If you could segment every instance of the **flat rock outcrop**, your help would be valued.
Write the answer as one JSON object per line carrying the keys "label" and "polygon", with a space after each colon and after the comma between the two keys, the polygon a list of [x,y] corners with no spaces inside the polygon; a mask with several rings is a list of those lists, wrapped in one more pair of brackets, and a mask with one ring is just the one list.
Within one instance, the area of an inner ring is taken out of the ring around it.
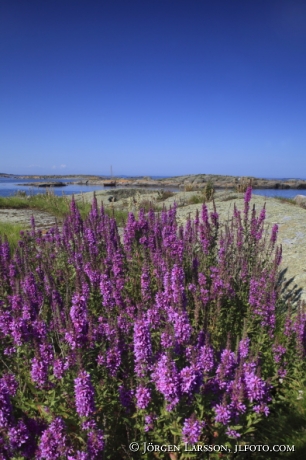
{"label": "flat rock outcrop", "polygon": [[66,183],[62,182],[32,182],[34,183],[29,183],[17,184],[19,185],[33,187],[47,188],[58,187],[62,187],[67,185]]}
{"label": "flat rock outcrop", "polygon": [[293,200],[299,205],[303,207],[306,207],[306,196],[304,195],[297,195]]}

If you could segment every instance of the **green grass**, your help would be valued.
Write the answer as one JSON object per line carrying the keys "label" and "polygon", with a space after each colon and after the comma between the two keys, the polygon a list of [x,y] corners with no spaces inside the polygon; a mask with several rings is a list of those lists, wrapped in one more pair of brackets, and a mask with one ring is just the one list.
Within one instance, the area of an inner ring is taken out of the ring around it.
{"label": "green grass", "polygon": [[48,212],[53,215],[60,218],[67,214],[69,210],[69,200],[65,197],[60,197],[50,194],[41,194],[37,195],[32,195],[24,197],[19,196],[5,197],[0,197],[0,208],[27,209],[35,209]]}
{"label": "green grass", "polygon": [[104,209],[106,214],[116,219],[117,225],[118,226],[120,227],[125,226],[127,219],[128,215],[128,211],[120,209],[113,207],[115,208],[106,208]]}
{"label": "green grass", "polygon": [[16,247],[20,238],[20,231],[24,230],[24,226],[20,225],[21,224],[16,224],[4,222],[0,222],[0,236],[3,242],[6,238],[9,243],[11,249],[14,250]]}
{"label": "green grass", "polygon": [[[30,209],[44,211],[49,213],[62,220],[69,212],[69,208],[71,200],[66,196],[62,197],[47,193],[45,194],[41,194],[23,197],[22,196],[0,197],[0,208],[21,209]],[[109,207],[104,210],[109,215],[117,219],[119,225],[126,221],[128,215],[127,211]],[[82,200],[75,202],[83,219],[86,218],[91,208],[91,204]]]}
{"label": "green grass", "polygon": [[229,195],[223,198],[222,197],[222,201],[229,201],[231,200],[240,198],[238,195],[234,194],[233,195]]}
{"label": "green grass", "polygon": [[202,194],[197,194],[193,195],[189,198],[187,203],[190,204],[203,204],[206,200],[205,201],[205,196]]}
{"label": "green grass", "polygon": [[288,198],[279,196],[275,196],[272,198],[279,200],[277,201],[282,201],[280,202],[285,203],[293,205],[298,206],[298,202],[297,204],[293,198]]}

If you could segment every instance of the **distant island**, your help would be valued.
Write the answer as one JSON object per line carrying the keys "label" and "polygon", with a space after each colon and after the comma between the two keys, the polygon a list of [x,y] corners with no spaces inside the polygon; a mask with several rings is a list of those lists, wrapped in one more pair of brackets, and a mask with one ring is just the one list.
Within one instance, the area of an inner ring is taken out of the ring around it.
{"label": "distant island", "polygon": [[[207,174],[195,174],[193,175],[185,175],[159,179],[154,179],[148,176],[114,177],[111,178],[116,181],[117,186],[150,187],[169,187],[182,188],[191,187],[195,189],[200,189],[208,183],[212,183],[215,188],[226,189],[230,189],[237,188],[241,182],[248,182],[255,189],[306,189],[306,180],[298,179],[272,179],[258,178],[250,176],[244,177],[238,176]],[[19,180],[28,179],[45,181],[40,183],[35,182],[30,184],[21,184],[39,187],[66,186],[64,179],[76,179],[76,182],[69,182],[69,184],[74,183],[80,185],[99,185],[103,186],[103,181],[108,180],[111,176],[85,175],[16,175],[4,173],[0,173],[0,178],[6,178]]]}

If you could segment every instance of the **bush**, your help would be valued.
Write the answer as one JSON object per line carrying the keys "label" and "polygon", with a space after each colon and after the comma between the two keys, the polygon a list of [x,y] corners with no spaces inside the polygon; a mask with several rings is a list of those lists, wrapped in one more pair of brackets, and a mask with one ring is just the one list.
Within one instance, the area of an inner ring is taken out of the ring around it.
{"label": "bush", "polygon": [[188,204],[203,204],[205,200],[203,194],[195,194],[188,198]]}
{"label": "bush", "polygon": [[169,190],[162,190],[162,189],[158,192],[157,201],[162,201],[166,200],[166,199],[174,196],[175,194],[175,193]]}
{"label": "bush", "polygon": [[[14,255],[5,241],[1,246],[0,323],[1,350],[0,409],[0,452],[3,458],[44,459],[121,459],[154,458],[150,450],[143,455],[143,444],[180,446],[180,452],[157,452],[157,458],[203,458],[203,452],[187,452],[182,443],[205,445],[222,445],[233,451],[235,443],[256,443],[256,427],[269,413],[294,378],[301,379],[305,371],[305,329],[306,315],[301,305],[294,316],[281,302],[277,285],[278,269],[281,259],[281,249],[276,247],[277,225],[273,227],[270,239],[264,232],[265,209],[257,217],[255,208],[250,212],[251,189],[247,189],[243,215],[235,207],[232,223],[220,233],[216,209],[209,215],[205,205],[194,221],[188,220],[185,227],[177,227],[175,207],[158,215],[140,210],[138,220],[130,213],[121,243],[115,220],[98,209],[96,199],[86,220],[82,219],[74,200],[61,231],[55,227],[44,236],[32,226],[32,230],[24,234]],[[129,452],[131,441],[139,442],[140,450]],[[215,451],[209,458],[221,458]]]}
{"label": "bush", "polygon": [[215,192],[214,186],[211,180],[209,180],[205,186],[204,191],[204,197],[205,201],[211,201],[213,199]]}

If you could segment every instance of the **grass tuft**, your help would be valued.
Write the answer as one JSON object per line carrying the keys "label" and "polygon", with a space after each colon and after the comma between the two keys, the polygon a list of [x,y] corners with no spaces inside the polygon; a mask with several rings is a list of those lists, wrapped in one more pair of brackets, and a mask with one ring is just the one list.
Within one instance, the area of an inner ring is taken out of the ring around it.
{"label": "grass tuft", "polygon": [[15,250],[20,239],[20,232],[25,229],[23,225],[6,222],[0,222],[0,235],[2,242],[3,242],[6,238],[12,250]]}

